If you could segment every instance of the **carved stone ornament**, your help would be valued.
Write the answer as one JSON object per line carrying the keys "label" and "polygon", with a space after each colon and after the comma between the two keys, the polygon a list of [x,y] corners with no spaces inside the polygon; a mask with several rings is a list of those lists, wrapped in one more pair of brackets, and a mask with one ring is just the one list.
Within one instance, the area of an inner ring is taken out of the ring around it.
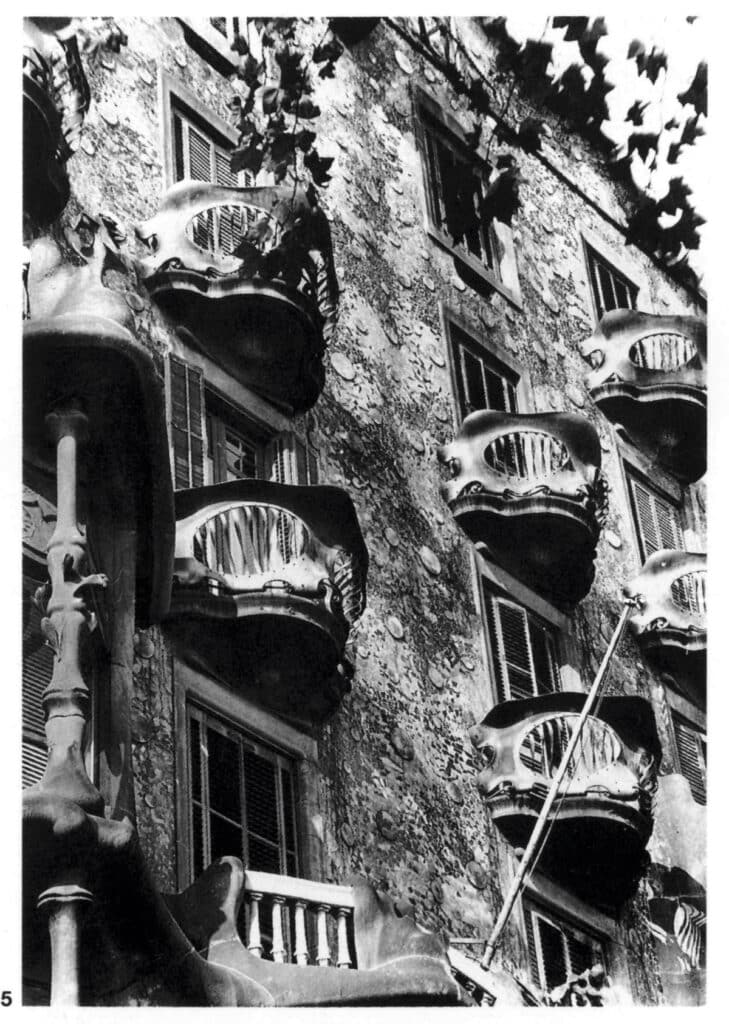
{"label": "carved stone ornament", "polygon": [[[334,265],[329,224],[321,208],[311,206],[302,191],[278,187],[226,188],[205,183],[186,181],[173,186],[163,197],[158,213],[137,230],[150,253],[141,263],[142,275],[151,297],[176,324],[192,333],[199,347],[235,377],[273,403],[300,411],[310,408],[320,395],[324,379],[322,357],[334,327],[339,290]],[[298,244],[292,249],[289,240],[295,235]]]}
{"label": "carved stone ornament", "polygon": [[570,413],[521,414],[487,410],[472,413],[464,419],[456,440],[438,450],[438,458],[449,470],[451,477],[441,491],[460,527],[477,547],[498,564],[559,605],[570,607],[586,595],[593,581],[595,549],[605,511],[606,495],[600,471],[601,454],[598,434],[584,416]]}
{"label": "carved stone ornament", "polygon": [[54,505],[28,487],[24,485],[22,498],[23,534],[23,544],[40,558],[45,559],[49,542],[55,528],[57,517],[56,509]]}
{"label": "carved stone ornament", "polygon": [[[639,697],[604,697],[597,716],[589,716],[582,731],[576,764],[566,777],[548,841],[539,860],[544,869],[584,898],[601,900],[606,906],[620,902],[634,889],[653,822],[653,808],[661,751],[651,705]],[[470,733],[473,744],[484,752],[486,764],[476,781],[495,822],[512,846],[524,849],[582,708],[585,694],[563,692],[503,703],[494,707]]]}
{"label": "carved stone ornament", "polygon": [[622,427],[634,444],[684,482],[693,483],[704,475],[706,468],[706,326],[702,319],[688,316],[660,316],[622,309],[605,313],[592,336],[581,344],[581,353],[594,369],[586,379],[592,399],[611,422]]}

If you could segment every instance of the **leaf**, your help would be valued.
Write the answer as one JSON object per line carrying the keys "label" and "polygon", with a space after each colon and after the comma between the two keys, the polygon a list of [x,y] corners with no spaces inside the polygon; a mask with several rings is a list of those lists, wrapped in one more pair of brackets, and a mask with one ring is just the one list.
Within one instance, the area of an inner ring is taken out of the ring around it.
{"label": "leaf", "polygon": [[685,92],[678,94],[677,99],[684,105],[693,105],[697,114],[707,115],[707,64],[702,61],[698,66],[691,84]]}
{"label": "leaf", "polygon": [[698,115],[688,120],[684,125],[680,141],[683,145],[693,145],[697,139],[705,134],[704,129],[698,125]]}
{"label": "leaf", "polygon": [[298,149],[305,153],[310,150],[316,138],[316,133],[307,129],[303,129],[296,133],[296,145]]}
{"label": "leaf", "polygon": [[254,144],[237,148],[232,151],[230,163],[232,173],[237,173],[244,170],[248,170],[252,172],[254,176],[258,174],[261,168],[263,157],[263,151],[260,145]]}
{"label": "leaf", "polygon": [[309,171],[313,180],[316,185],[324,185],[331,179],[328,173],[333,163],[333,157],[328,157],[324,158],[320,157],[316,149],[313,149],[304,155],[304,164]]}
{"label": "leaf", "polygon": [[643,102],[636,100],[629,109],[627,113],[626,119],[634,124],[634,125],[639,126],[643,124],[643,114],[648,106],[648,102]]}
{"label": "leaf", "polygon": [[520,124],[517,133],[519,143],[524,151],[530,153],[537,153],[541,148],[541,142],[545,127],[543,122],[539,119],[534,117],[526,117]]}
{"label": "leaf", "polygon": [[240,34],[236,34],[230,49],[242,56],[246,56],[249,52],[249,47],[246,38]]}
{"label": "leaf", "polygon": [[281,90],[274,86],[268,86],[263,89],[261,96],[262,107],[264,114],[272,114],[278,109],[281,99]]}
{"label": "leaf", "polygon": [[465,138],[468,148],[472,150],[476,150],[480,144],[483,126],[483,122],[479,120],[475,124],[472,130],[465,133]]}
{"label": "leaf", "polygon": [[327,62],[336,62],[343,52],[343,46],[333,35],[328,41],[315,47],[312,56],[313,63],[320,64]]}
{"label": "leaf", "polygon": [[309,99],[304,97],[299,103],[297,109],[297,114],[300,118],[311,119],[318,117],[321,112],[320,108]]}

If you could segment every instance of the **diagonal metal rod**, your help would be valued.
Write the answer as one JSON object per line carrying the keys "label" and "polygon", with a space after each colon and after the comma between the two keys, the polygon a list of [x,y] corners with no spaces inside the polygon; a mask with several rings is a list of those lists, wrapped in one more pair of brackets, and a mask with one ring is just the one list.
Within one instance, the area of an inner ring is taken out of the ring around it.
{"label": "diagonal metal rod", "polygon": [[559,789],[587,719],[597,700],[612,657],[620,640],[631,610],[636,602],[626,598],[621,615],[584,704],[576,726],[571,736],[537,820],[515,876],[502,908],[487,942],[480,966],[484,970],[489,970],[499,939],[521,890],[528,872],[535,866],[537,853],[550,812],[558,795]]}

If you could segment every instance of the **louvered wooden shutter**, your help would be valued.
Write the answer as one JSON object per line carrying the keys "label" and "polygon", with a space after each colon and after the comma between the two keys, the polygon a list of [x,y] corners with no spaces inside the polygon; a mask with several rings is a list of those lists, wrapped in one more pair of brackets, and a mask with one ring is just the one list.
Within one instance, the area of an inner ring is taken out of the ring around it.
{"label": "louvered wooden shutter", "polygon": [[549,991],[565,982],[568,972],[568,966],[566,958],[566,941],[562,929],[539,915],[535,915],[535,921],[537,932],[542,975],[542,987]]}
{"label": "louvered wooden shutter", "polygon": [[633,504],[643,560],[656,551],[665,548],[679,550],[684,550],[684,540],[677,508],[667,500],[642,482],[631,476],[629,479],[633,497]]}
{"label": "louvered wooden shutter", "polygon": [[291,433],[283,433],[272,439],[266,450],[266,471],[269,479],[279,483],[294,484],[302,486],[318,484],[318,467],[315,453],[311,447]]}
{"label": "louvered wooden shutter", "polygon": [[204,403],[202,372],[174,356],[169,356],[170,414],[175,489],[203,486],[204,480],[203,465],[204,461],[203,416]]}
{"label": "louvered wooden shutter", "polygon": [[536,943],[534,924],[534,916],[532,910],[525,907],[524,914],[529,962],[529,969],[532,982],[538,988],[542,988],[542,977],[540,967],[540,958]]}
{"label": "louvered wooden shutter", "polygon": [[22,704],[23,734],[22,783],[24,788],[38,781],[43,775],[47,758],[42,701],[42,695],[52,676],[54,658],[51,649],[46,644],[40,627],[41,619],[40,610],[31,602],[31,597],[38,584],[36,580],[24,579],[23,584],[25,608],[22,653]]}
{"label": "louvered wooden shutter", "polygon": [[675,740],[678,754],[680,771],[689,783],[690,789],[695,801],[702,805],[706,805],[706,781],[705,748],[702,735],[674,713],[673,719]]}
{"label": "louvered wooden shutter", "polygon": [[554,639],[545,626],[533,618],[524,607],[501,597],[487,594],[487,603],[491,648],[496,666],[498,697],[500,701],[530,697],[541,693],[552,692],[558,688],[558,675]]}

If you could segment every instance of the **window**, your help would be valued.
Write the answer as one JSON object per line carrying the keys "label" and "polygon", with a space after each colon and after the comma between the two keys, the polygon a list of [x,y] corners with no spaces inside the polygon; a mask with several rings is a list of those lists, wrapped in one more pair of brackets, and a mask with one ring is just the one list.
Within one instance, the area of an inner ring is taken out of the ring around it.
{"label": "window", "polygon": [[534,985],[544,991],[550,991],[563,984],[571,974],[578,975],[598,964],[607,967],[604,945],[598,939],[533,905],[525,902],[524,911],[531,978]]}
{"label": "window", "polygon": [[630,281],[612,266],[591,247],[586,244],[586,252],[589,276],[598,321],[605,313],[618,308],[635,309],[638,290],[637,286]]}
{"label": "window", "polygon": [[672,711],[676,747],[680,773],[688,780],[691,792],[696,802],[702,805],[706,805],[706,757],[707,751],[706,736],[699,730],[676,712]]}
{"label": "window", "polygon": [[299,861],[296,815],[297,800],[294,763],[280,752],[263,744],[197,706],[188,703],[188,734],[191,822],[192,871],[195,878],[217,857],[232,855],[240,857],[248,869],[281,874],[298,875]]}
{"label": "window", "polygon": [[643,561],[656,551],[663,549],[685,550],[684,541],[679,508],[671,499],[648,484],[644,479],[629,471],[626,472],[633,516],[641,554]]}
{"label": "window", "polygon": [[479,288],[484,281],[489,288],[497,290],[516,306],[521,308],[521,297],[512,232],[507,225],[491,217],[485,201],[489,183],[490,168],[487,162],[467,144],[466,136],[458,121],[423,90],[415,89],[416,111],[415,126],[421,158],[426,206],[426,226],[430,236],[455,256],[459,272],[472,286]]}
{"label": "window", "polygon": [[186,43],[221,74],[229,77],[240,64],[240,54],[232,48],[237,36],[241,35],[245,38],[250,51],[257,60],[261,60],[262,50],[260,39],[254,25],[247,19],[236,17],[200,17],[196,18],[177,18],[183,28]]}
{"label": "window", "polygon": [[449,334],[451,342],[458,404],[460,417],[464,418],[475,410],[486,409],[517,412],[517,387],[519,383],[519,374],[507,367],[483,348],[478,341],[456,325],[451,323]]}
{"label": "window", "polygon": [[[226,137],[217,135],[211,125],[207,124],[180,103],[172,101],[172,119],[174,170],[174,181],[191,180],[206,182],[226,187],[252,184],[252,177],[248,172],[234,173],[231,168],[231,158],[232,142]],[[192,225],[192,240],[202,248],[218,254],[231,255],[238,244],[241,232],[245,229],[245,211],[240,207],[215,207],[195,216]]]}
{"label": "window", "polygon": [[314,453],[310,446],[290,432],[272,436],[271,430],[247,417],[205,384],[202,372],[196,367],[171,354],[168,359],[169,413],[174,483],[175,488],[179,489],[248,478],[266,479],[289,484],[309,485],[318,483],[318,472]]}
{"label": "window", "polygon": [[492,663],[496,674],[498,701],[527,698],[559,690],[559,672],[556,631],[545,622],[523,606],[504,597],[484,591],[487,620],[487,633]]}
{"label": "window", "polygon": [[450,244],[459,247],[486,266],[493,269],[493,248],[489,226],[484,217],[483,203],[488,177],[488,166],[478,162],[447,129],[444,125],[424,110],[421,114],[426,163],[429,208],[435,227],[450,239]]}

